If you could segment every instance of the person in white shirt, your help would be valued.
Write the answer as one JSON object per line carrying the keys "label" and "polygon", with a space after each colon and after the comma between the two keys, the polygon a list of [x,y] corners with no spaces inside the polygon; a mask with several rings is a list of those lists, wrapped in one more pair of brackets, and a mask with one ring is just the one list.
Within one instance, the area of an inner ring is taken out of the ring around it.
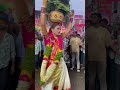
{"label": "person in white shirt", "polygon": [[80,38],[77,37],[77,33],[74,33],[73,37],[70,39],[70,49],[72,56],[72,66],[71,70],[73,70],[75,67],[75,59],[76,57],[77,65],[77,72],[80,72],[80,65],[79,54],[81,43],[81,42]]}

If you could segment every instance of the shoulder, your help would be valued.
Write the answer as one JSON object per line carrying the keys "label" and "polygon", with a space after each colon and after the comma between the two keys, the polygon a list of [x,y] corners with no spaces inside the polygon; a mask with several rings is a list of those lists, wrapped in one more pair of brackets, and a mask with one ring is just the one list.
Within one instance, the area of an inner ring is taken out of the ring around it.
{"label": "shoulder", "polygon": [[78,38],[78,40],[83,40],[80,38]]}
{"label": "shoulder", "polygon": [[89,27],[85,30],[88,31],[94,29],[94,27],[92,26]]}
{"label": "shoulder", "polygon": [[104,31],[108,31],[108,29],[104,27],[100,26],[99,29]]}
{"label": "shoulder", "polygon": [[37,40],[37,43],[41,43],[40,40]]}
{"label": "shoulder", "polygon": [[78,36],[77,39],[78,41],[82,41],[81,40]]}
{"label": "shoulder", "polygon": [[73,40],[75,38],[73,37],[69,40]]}
{"label": "shoulder", "polygon": [[85,31],[85,35],[91,33],[92,30],[93,32],[94,28],[95,27],[92,26],[88,27]]}
{"label": "shoulder", "polygon": [[8,33],[6,33],[6,38],[11,39],[9,40],[14,40],[14,37]]}
{"label": "shoulder", "polygon": [[100,27],[100,29],[103,33],[107,34],[111,34],[110,33],[108,29],[104,27]]}

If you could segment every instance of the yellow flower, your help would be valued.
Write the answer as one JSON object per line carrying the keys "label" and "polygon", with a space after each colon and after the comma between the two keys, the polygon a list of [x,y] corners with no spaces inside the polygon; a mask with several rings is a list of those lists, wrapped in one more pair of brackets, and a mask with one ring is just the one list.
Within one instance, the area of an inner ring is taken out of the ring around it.
{"label": "yellow flower", "polygon": [[62,50],[58,49],[58,52],[62,52]]}
{"label": "yellow flower", "polygon": [[46,45],[48,48],[49,45],[50,44]]}
{"label": "yellow flower", "polygon": [[46,56],[44,56],[44,58],[49,58]]}
{"label": "yellow flower", "polygon": [[49,45],[52,46],[52,44]]}
{"label": "yellow flower", "polygon": [[45,45],[49,47],[52,45],[50,44]]}
{"label": "yellow flower", "polygon": [[60,61],[58,60],[54,60],[55,63],[58,63]]}

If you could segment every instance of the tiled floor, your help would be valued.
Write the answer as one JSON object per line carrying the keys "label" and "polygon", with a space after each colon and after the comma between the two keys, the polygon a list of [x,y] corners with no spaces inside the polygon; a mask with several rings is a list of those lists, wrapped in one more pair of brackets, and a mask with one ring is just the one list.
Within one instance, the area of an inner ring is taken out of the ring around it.
{"label": "tiled floor", "polygon": [[[74,71],[69,70],[69,73],[71,81],[72,90],[85,90],[85,76],[84,71],[82,71],[79,73],[74,70]],[[39,71],[36,71],[36,75],[35,76],[36,78],[35,82],[36,84],[35,85],[36,89],[34,90],[40,90],[38,89],[39,75]]]}
{"label": "tiled floor", "polygon": [[75,71],[71,71],[70,69],[69,73],[71,81],[72,90],[85,90],[85,76],[84,71],[82,71],[79,73]]}

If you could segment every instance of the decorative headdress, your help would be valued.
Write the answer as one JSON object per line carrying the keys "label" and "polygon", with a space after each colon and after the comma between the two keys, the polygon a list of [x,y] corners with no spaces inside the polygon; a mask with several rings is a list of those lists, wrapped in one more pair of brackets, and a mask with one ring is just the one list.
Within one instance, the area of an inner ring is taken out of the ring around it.
{"label": "decorative headdress", "polygon": [[53,11],[49,14],[49,18],[51,22],[51,23],[55,23],[62,24],[63,20],[64,20],[64,16],[61,12],[57,11]]}

